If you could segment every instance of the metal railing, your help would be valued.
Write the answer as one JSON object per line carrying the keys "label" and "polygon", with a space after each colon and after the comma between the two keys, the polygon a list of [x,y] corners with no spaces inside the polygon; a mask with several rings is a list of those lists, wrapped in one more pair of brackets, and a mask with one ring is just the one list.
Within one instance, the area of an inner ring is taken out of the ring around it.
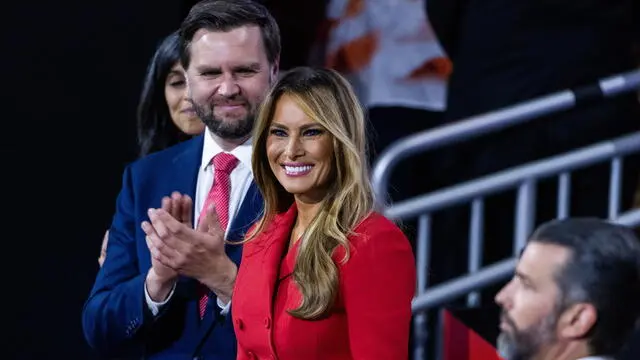
{"label": "metal railing", "polygon": [[575,90],[567,90],[558,92],[527,101],[495,111],[471,117],[453,124],[421,132],[396,141],[381,153],[373,169],[372,176],[374,192],[379,198],[383,198],[386,192],[390,175],[395,166],[400,161],[414,155],[439,147],[449,145],[512,126],[549,114],[572,108],[579,102],[589,101],[601,98],[613,97],[619,94],[629,92],[640,87],[640,70],[635,70],[601,79],[597,84],[582,87]]}
{"label": "metal railing", "polygon": [[[478,303],[479,296],[476,291],[507,278],[513,271],[516,259],[508,259],[480,270],[483,246],[483,220],[484,196],[510,188],[518,187],[514,240],[514,255],[519,252],[533,228],[533,215],[535,211],[535,187],[537,179],[559,174],[559,183],[557,216],[561,218],[568,215],[570,171],[612,158],[612,179],[610,189],[609,218],[614,220],[618,216],[622,156],[640,150],[640,132],[584,148],[570,153],[522,166],[388,206],[384,212],[387,217],[402,220],[418,217],[417,262],[417,295],[413,302],[414,320],[414,360],[424,359],[426,353],[424,347],[426,338],[425,325],[427,321],[425,311],[466,294],[468,304],[472,306]],[[460,121],[454,124],[419,133],[397,141],[381,154],[375,165],[372,177],[375,195],[380,199],[385,195],[391,171],[398,162],[413,155],[438,147],[458,142],[522,123],[542,116],[573,107],[582,102],[614,96],[640,88],[640,69],[602,79],[596,84],[573,90],[566,90],[499,110]],[[428,282],[427,269],[429,268],[431,213],[438,210],[471,200],[471,219],[470,223],[468,275],[461,277],[427,290]],[[622,220],[634,225],[637,218],[640,223],[640,210],[623,215]]]}
{"label": "metal railing", "polygon": [[[488,266],[477,272],[444,283],[433,287],[414,299],[412,303],[412,309],[413,313],[426,311],[430,309],[444,304],[467,294],[495,284],[505,280],[512,276],[517,262],[517,257],[513,257]],[[624,213],[611,221],[619,224],[628,226],[635,227],[640,225],[640,209],[635,209]]]}
{"label": "metal railing", "polygon": [[[477,291],[505,280],[512,275],[516,262],[516,256],[524,246],[533,229],[535,209],[535,187],[538,180],[557,175],[559,180],[557,218],[567,217],[570,192],[569,185],[571,171],[611,159],[611,178],[609,190],[609,218],[630,225],[640,225],[640,209],[619,215],[619,201],[621,190],[622,157],[631,153],[640,152],[640,131],[626,136],[587,147],[568,153],[514,168],[467,182],[390,206],[385,212],[386,217],[394,219],[420,218],[417,249],[418,259],[418,289],[422,289],[412,302],[412,310],[416,315],[414,321],[416,341],[414,360],[424,359],[425,353],[423,346],[427,336],[424,332],[426,321],[426,311],[468,294],[467,303],[470,307],[479,303],[479,295]],[[430,212],[470,201],[472,205],[469,244],[469,257],[467,270],[469,274],[428,289],[426,271],[430,264],[428,255],[431,244],[429,229],[421,224],[430,224]],[[514,257],[480,269],[483,246],[482,221],[483,197],[502,191],[518,187],[513,249]]]}

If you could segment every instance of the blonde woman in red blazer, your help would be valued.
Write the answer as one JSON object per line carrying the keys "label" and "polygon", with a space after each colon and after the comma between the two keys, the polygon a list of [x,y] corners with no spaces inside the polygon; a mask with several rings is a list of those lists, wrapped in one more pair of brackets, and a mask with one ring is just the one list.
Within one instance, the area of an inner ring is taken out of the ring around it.
{"label": "blonde woman in red blazer", "polygon": [[236,281],[231,310],[238,343],[238,359],[321,360],[357,359],[376,360],[394,360],[407,359],[412,300],[415,287],[415,264],[409,241],[395,224],[374,211],[374,199],[367,172],[365,148],[365,123],[362,109],[349,83],[336,72],[324,69],[297,68],[283,76],[268,95],[256,122],[254,137],[253,173],[265,201],[264,215],[244,242],[242,262]]}

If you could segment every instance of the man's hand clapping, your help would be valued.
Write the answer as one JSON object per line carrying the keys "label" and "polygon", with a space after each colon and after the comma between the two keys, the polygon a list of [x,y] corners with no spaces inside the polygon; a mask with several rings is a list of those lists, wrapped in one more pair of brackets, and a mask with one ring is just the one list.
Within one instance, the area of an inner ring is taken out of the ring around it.
{"label": "man's hand clapping", "polygon": [[[152,252],[151,260],[152,266],[148,273],[146,280],[147,290],[151,298],[155,301],[163,301],[169,294],[174,285],[177,280],[178,274],[175,270],[167,266],[156,260]],[[192,221],[192,214],[193,200],[187,195],[182,195],[175,191],[170,197],[163,197],[161,204],[161,208],[175,219],[186,226],[191,227]],[[147,235],[147,245],[151,252],[151,240],[148,233],[153,231],[153,225],[149,222],[145,221],[140,225]]]}
{"label": "man's hand clapping", "polygon": [[[182,275],[196,279],[215,292],[222,302],[229,302],[237,271],[235,264],[229,259],[225,252],[224,231],[221,227],[214,207],[205,210],[196,229],[192,229],[190,221],[181,221],[174,216],[175,212],[168,211],[163,205],[163,209],[149,209],[149,216],[152,223],[143,223],[143,229],[147,235],[147,242],[152,258],[152,269],[149,273],[161,271],[160,279],[166,279],[168,275]],[[171,209],[178,207],[180,217],[188,214],[191,219],[192,200],[187,196],[174,193],[171,198],[173,204]],[[173,281],[167,290],[163,300],[167,296],[173,285]],[[151,296],[151,289],[147,288]]]}

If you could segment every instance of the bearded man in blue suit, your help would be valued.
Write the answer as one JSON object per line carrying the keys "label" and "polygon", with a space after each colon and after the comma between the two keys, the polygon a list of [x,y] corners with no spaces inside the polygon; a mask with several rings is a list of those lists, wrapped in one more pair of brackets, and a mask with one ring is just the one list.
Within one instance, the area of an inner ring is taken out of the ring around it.
{"label": "bearded man in blue suit", "polygon": [[249,227],[259,218],[263,203],[251,173],[251,131],[258,107],[277,75],[280,52],[280,34],[276,22],[263,6],[250,0],[204,0],[193,7],[181,26],[182,64],[185,69],[192,106],[207,128],[203,135],[138,160],[126,168],[109,237],[106,259],[83,310],[83,328],[88,343],[102,355],[155,359],[202,359],[231,360],[236,358],[236,342],[228,306],[241,256],[241,246],[226,244],[224,240],[241,241]]}

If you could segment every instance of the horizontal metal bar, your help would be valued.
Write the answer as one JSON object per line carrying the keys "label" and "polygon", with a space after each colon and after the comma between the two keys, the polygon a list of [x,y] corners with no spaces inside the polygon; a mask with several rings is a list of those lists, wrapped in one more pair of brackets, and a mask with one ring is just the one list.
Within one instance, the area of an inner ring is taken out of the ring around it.
{"label": "horizontal metal bar", "polygon": [[[381,199],[385,196],[391,172],[398,162],[413,155],[444,145],[449,145],[515,125],[546,115],[571,108],[576,105],[576,93],[594,85],[587,85],[574,90],[567,90],[561,91],[493,111],[457,121],[452,124],[421,132],[396,141],[389,146],[378,158],[373,169],[372,176],[373,189],[377,198]],[[610,76],[599,80],[597,84],[600,88],[604,97],[613,97],[619,94],[629,92],[640,87],[640,70],[635,70]]]}
{"label": "horizontal metal bar", "polygon": [[375,194],[379,200],[385,195],[391,171],[398,162],[413,155],[435,148],[456,143],[511,126],[548,114],[571,108],[575,105],[575,96],[571,90],[566,90],[538,98],[501,109],[461,120],[448,125],[420,132],[398,140],[390,145],[386,150],[381,153],[373,167],[372,176],[372,181]]}
{"label": "horizontal metal bar", "polygon": [[613,222],[630,227],[635,227],[640,225],[640,208],[636,209],[634,209],[626,212],[618,216]]}
{"label": "horizontal metal bar", "polygon": [[424,311],[440,305],[465,295],[473,291],[478,290],[508,278],[513,275],[517,259],[511,258],[489,266],[477,272],[433,287],[423,294],[413,299],[412,304],[412,311],[417,312]]}
{"label": "horizontal metal bar", "polygon": [[394,204],[383,211],[387,217],[394,219],[405,219],[415,217],[424,212],[431,212],[446,207],[469,201],[474,198],[484,196],[517,186],[521,182],[534,178],[542,178],[583,167],[606,160],[616,156],[623,156],[629,153],[640,151],[640,131],[629,135],[583,148],[569,153],[530,163],[460,184]]}
{"label": "horizontal metal bar", "polygon": [[603,79],[599,81],[599,84],[605,97],[612,97],[618,95],[618,94],[627,92],[629,90],[640,88],[640,70],[636,70],[616,75],[611,76]]}
{"label": "horizontal metal bar", "polygon": [[[414,313],[428,310],[434,307],[440,306],[450,301],[463,296],[473,291],[479,290],[508,278],[513,274],[517,262],[517,258],[511,258],[486,267],[479,271],[444,283],[433,287],[425,292],[425,293],[414,298],[412,302],[412,310]],[[622,214],[612,222],[631,227],[635,227],[640,225],[640,209],[635,209]]]}

